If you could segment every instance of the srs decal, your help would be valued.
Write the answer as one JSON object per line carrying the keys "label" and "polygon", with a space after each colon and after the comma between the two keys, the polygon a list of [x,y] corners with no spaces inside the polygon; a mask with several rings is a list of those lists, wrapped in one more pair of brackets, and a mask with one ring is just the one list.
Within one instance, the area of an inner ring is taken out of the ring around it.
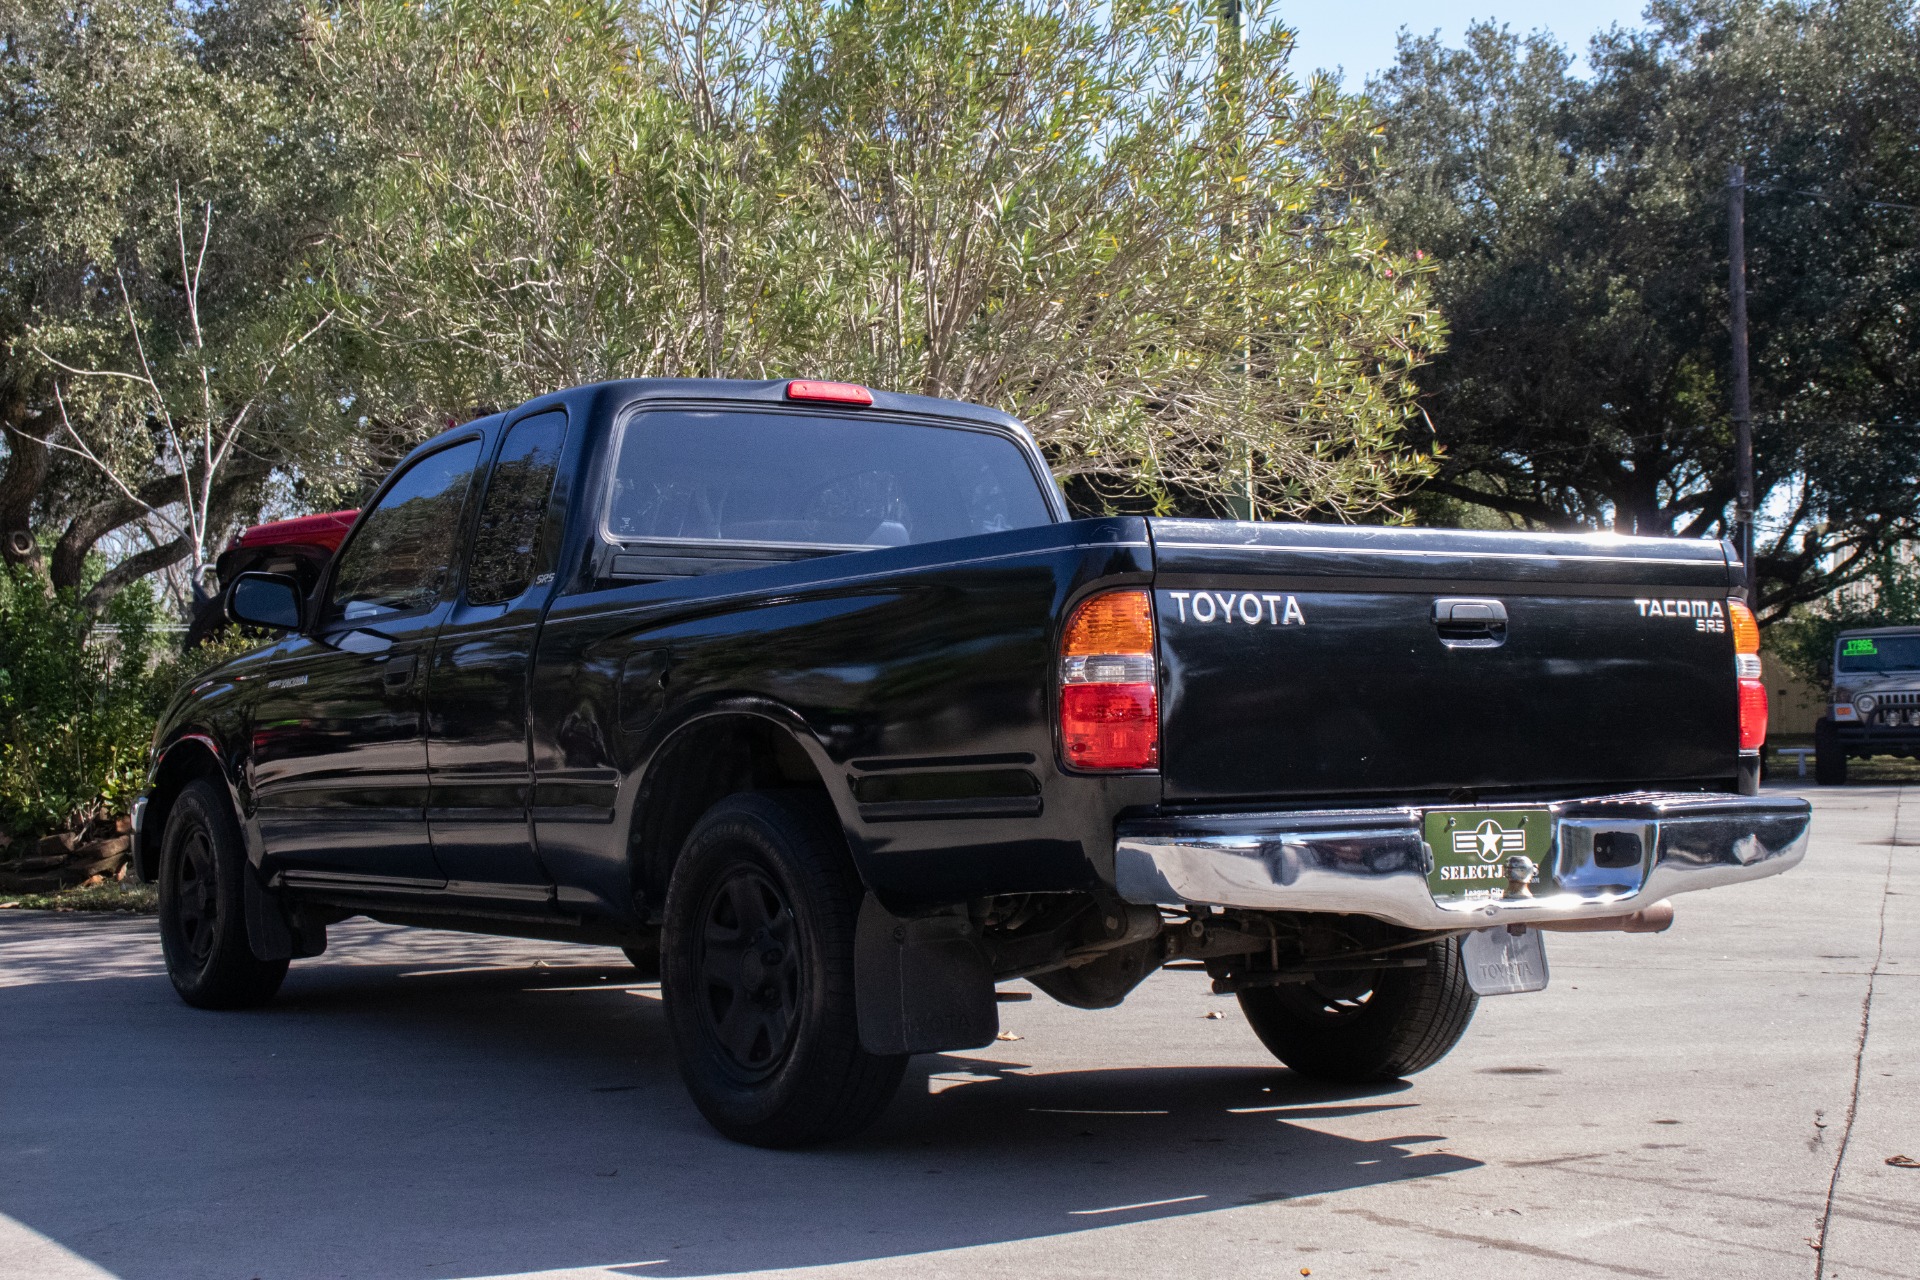
{"label": "srs decal", "polygon": [[1272,593],[1195,591],[1168,591],[1167,596],[1175,602],[1179,621],[1205,623],[1224,622],[1251,625],[1305,625],[1304,615],[1295,597],[1290,594]]}

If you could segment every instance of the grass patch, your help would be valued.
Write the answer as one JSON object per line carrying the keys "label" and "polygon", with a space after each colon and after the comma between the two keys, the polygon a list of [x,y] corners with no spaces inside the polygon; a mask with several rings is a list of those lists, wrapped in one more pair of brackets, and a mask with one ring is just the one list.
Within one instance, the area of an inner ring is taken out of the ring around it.
{"label": "grass patch", "polygon": [[[1867,760],[1855,759],[1849,762],[1848,782],[1910,784],[1920,781],[1920,763],[1912,760],[1890,757],[1876,757]],[[1808,776],[1811,780],[1812,768],[1810,763]]]}
{"label": "grass patch", "polygon": [[[1849,761],[1849,783],[1882,785],[1893,784],[1911,785],[1920,782],[1920,761],[1888,756],[1879,756],[1867,759],[1854,758]],[[1783,747],[1813,747],[1812,734],[1771,736],[1767,742],[1769,781],[1812,788],[1816,786],[1813,757],[1807,757],[1805,776],[1800,776],[1796,759],[1777,754],[1777,749]]]}
{"label": "grass patch", "polygon": [[24,895],[0,895],[0,909],[40,910],[62,912],[151,913],[157,910],[157,892],[153,886],[139,884],[107,883],[95,886]]}

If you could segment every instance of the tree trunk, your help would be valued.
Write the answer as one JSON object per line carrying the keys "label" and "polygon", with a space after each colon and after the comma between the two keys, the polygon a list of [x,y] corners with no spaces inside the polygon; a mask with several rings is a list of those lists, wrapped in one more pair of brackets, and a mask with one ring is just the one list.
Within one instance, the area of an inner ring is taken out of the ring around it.
{"label": "tree trunk", "polygon": [[166,568],[184,558],[190,550],[190,539],[182,535],[161,546],[153,547],[125,558],[105,573],[81,599],[81,608],[89,618],[97,618],[118,592],[139,578]]}
{"label": "tree trunk", "polygon": [[176,477],[162,476],[149,481],[139,492],[140,502],[121,496],[109,497],[88,506],[72,516],[53,549],[50,564],[51,582],[56,589],[79,587],[83,581],[87,558],[101,539],[140,518],[152,507],[160,507],[179,495],[180,483]]}
{"label": "tree trunk", "polygon": [[[195,548],[185,533],[166,543],[131,555],[106,572],[81,599],[81,608],[91,617],[97,617],[108,605],[115,594],[138,579],[191,557],[196,570],[209,561],[212,548]],[[236,511],[239,498],[266,475],[266,468],[255,465],[234,465],[215,481],[205,524],[209,536],[226,525]],[[178,491],[178,479],[161,476],[143,490],[141,496],[155,504]],[[86,554],[104,533],[130,522],[135,516],[129,516],[118,523],[102,529],[74,552],[74,563],[83,565]],[[192,587],[196,599],[201,598],[202,588],[196,577]],[[70,534],[88,513],[84,512],[69,527]],[[94,528],[108,517],[102,517],[87,527]]]}
{"label": "tree trunk", "polygon": [[0,430],[4,430],[9,452],[4,472],[0,472],[0,562],[44,572],[44,559],[32,529],[31,517],[35,498],[43,488],[50,466],[50,451],[46,443],[22,430],[28,408],[26,398],[16,387],[0,393]]}

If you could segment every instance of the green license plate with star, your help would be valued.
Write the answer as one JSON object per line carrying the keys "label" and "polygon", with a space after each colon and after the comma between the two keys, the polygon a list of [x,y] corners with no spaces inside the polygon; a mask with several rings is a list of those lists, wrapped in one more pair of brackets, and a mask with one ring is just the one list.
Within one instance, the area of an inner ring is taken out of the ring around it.
{"label": "green license plate with star", "polygon": [[1432,853],[1433,862],[1429,877],[1430,892],[1437,902],[1502,897],[1508,884],[1507,858],[1522,854],[1544,872],[1551,843],[1551,819],[1547,809],[1483,809],[1429,810],[1424,814],[1423,837]]}

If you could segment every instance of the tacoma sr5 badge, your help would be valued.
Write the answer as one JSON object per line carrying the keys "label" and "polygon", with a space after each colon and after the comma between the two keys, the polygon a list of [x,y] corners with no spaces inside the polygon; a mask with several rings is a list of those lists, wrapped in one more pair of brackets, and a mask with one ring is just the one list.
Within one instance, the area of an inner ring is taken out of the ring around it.
{"label": "tacoma sr5 badge", "polygon": [[1642,618],[1662,618],[1693,619],[1697,631],[1724,633],[1727,627],[1725,612],[1720,601],[1711,599],[1667,599],[1637,598],[1633,601]]}

